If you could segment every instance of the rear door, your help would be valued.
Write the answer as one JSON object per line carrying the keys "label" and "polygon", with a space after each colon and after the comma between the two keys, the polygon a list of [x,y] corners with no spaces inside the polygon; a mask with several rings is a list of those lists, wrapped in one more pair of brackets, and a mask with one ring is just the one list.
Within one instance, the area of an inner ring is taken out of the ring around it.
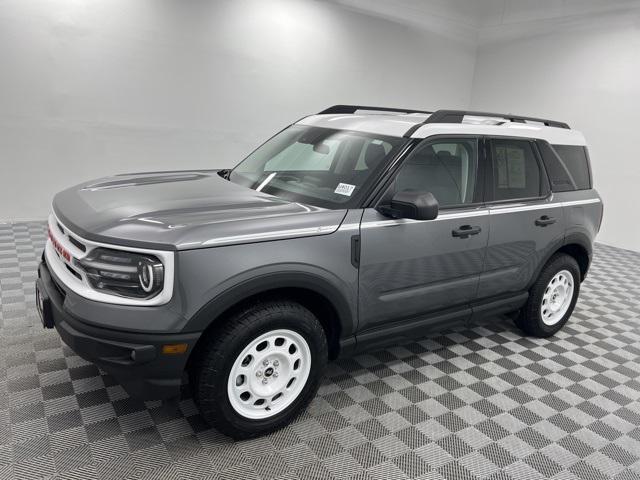
{"label": "rear door", "polygon": [[489,210],[490,232],[484,270],[479,281],[478,300],[516,293],[527,289],[540,264],[552,250],[562,245],[564,230],[563,209],[561,203],[554,200],[549,187],[549,182],[535,142],[527,139],[499,137],[487,139],[488,168],[485,180],[485,197]]}
{"label": "rear door", "polygon": [[482,207],[482,184],[478,159],[479,139],[472,137],[449,137],[423,141],[403,162],[379,203],[385,206],[395,192],[406,190],[430,191],[439,202],[440,212],[436,220],[389,219],[373,207],[364,210],[361,226],[359,309],[360,328],[359,343],[370,330],[384,330],[397,325],[399,330],[408,322],[419,321],[423,326],[440,321],[430,314],[448,309],[464,309],[475,298],[488,238],[488,212]]}

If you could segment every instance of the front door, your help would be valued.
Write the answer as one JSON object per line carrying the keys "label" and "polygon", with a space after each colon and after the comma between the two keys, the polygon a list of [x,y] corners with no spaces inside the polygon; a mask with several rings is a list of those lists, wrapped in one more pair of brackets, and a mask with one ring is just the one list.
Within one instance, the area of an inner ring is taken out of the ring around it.
{"label": "front door", "polygon": [[483,208],[478,156],[478,138],[454,137],[425,140],[405,159],[378,205],[386,205],[395,192],[406,190],[431,192],[439,202],[440,212],[435,220],[421,221],[406,219],[391,219],[383,215],[375,208],[365,208],[360,228],[359,329],[363,336],[397,327],[402,331],[402,325],[417,323],[427,328],[444,317],[438,313],[449,310],[465,310],[475,297],[488,239],[488,211]]}

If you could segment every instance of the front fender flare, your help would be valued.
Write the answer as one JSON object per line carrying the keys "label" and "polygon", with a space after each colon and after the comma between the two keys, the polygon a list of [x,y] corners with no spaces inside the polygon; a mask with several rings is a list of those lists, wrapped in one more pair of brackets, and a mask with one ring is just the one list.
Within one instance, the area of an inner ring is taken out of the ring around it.
{"label": "front fender flare", "polygon": [[183,331],[204,331],[224,313],[235,305],[252,296],[272,290],[284,288],[295,288],[308,290],[320,295],[329,301],[337,312],[341,333],[341,339],[353,335],[357,325],[357,317],[355,311],[352,307],[355,301],[349,299],[340,285],[324,276],[314,273],[295,271],[265,273],[258,275],[229,287],[208,302],[193,315],[187,322]]}

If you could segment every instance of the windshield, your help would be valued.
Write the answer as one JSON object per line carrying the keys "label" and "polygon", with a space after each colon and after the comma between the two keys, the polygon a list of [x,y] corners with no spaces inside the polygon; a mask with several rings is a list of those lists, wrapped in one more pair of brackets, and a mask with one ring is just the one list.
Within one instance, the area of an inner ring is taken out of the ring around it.
{"label": "windshield", "polygon": [[348,208],[354,205],[364,193],[388,159],[393,156],[403,143],[402,138],[300,125],[294,125],[279,133],[256,150],[235,168],[228,176],[232,182],[288,200],[329,208]]}

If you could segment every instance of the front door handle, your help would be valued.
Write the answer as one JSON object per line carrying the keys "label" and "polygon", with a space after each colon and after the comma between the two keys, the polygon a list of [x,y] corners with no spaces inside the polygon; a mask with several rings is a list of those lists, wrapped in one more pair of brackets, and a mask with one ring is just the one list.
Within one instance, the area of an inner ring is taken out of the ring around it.
{"label": "front door handle", "polygon": [[548,215],[544,215],[539,218],[535,220],[535,225],[537,226],[546,227],[544,226],[550,225],[556,222],[557,221],[555,218],[547,216]]}
{"label": "front door handle", "polygon": [[478,226],[464,225],[456,229],[452,230],[452,236],[464,239],[468,238],[471,235],[475,235],[480,233],[482,229]]}

